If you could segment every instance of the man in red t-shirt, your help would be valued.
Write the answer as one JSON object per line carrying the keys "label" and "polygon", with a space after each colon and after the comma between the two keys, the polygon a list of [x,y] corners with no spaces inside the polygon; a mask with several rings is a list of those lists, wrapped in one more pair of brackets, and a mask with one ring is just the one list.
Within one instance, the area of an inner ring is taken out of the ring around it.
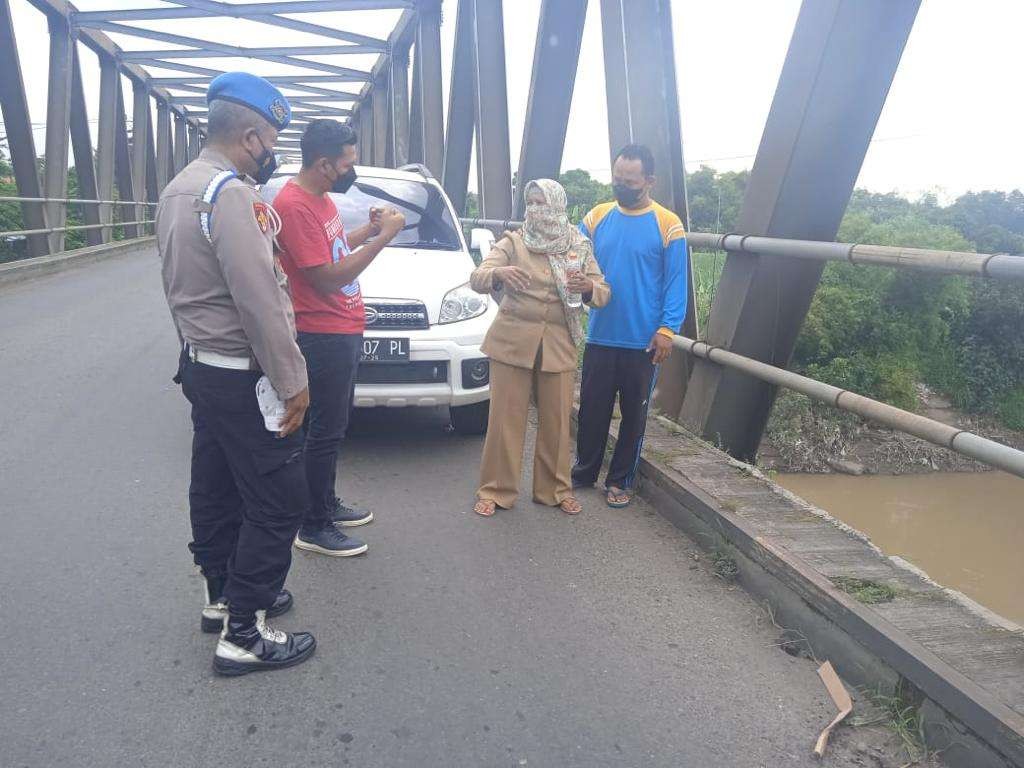
{"label": "man in red t-shirt", "polygon": [[347,428],[365,327],[365,313],[358,277],[380,252],[404,228],[404,216],[394,208],[371,210],[369,224],[346,235],[339,213],[328,193],[346,193],[354,181],[357,135],[352,128],[333,120],[314,120],[301,137],[302,170],[282,188],[272,203],[283,223],[277,241],[281,263],[289,278],[300,350],[306,358],[310,396],[305,447],[306,470],[311,503],[295,541],[297,548],[333,556],[355,556],[368,550],[365,543],[342,533],[338,527],[363,525],[374,519],[371,511],[350,509],[335,494],[337,456]]}

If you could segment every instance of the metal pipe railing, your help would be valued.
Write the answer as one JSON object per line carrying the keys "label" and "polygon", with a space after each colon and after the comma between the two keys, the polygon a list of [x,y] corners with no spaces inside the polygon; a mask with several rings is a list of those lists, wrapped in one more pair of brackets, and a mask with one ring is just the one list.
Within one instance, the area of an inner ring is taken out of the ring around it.
{"label": "metal pipe railing", "polygon": [[674,345],[689,354],[741,372],[771,384],[793,390],[838,409],[853,413],[865,419],[914,436],[991,466],[1024,478],[1024,452],[969,432],[824,383],[705,343],[677,335],[673,341]]}
{"label": "metal pipe railing", "polygon": [[524,222],[513,220],[504,220],[473,218],[460,218],[460,223],[464,226],[507,230],[517,229],[521,227]]}
{"label": "metal pipe railing", "polygon": [[45,228],[22,230],[0,231],[0,238],[5,237],[27,236],[41,234],[50,234],[59,232],[63,232],[109,228],[146,225],[155,223],[155,220],[139,220],[135,221],[118,221],[111,223],[87,225],[70,225],[62,227]]}
{"label": "metal pipe railing", "polygon": [[696,232],[686,235],[692,249],[748,253],[772,256],[786,256],[818,261],[834,261],[892,267],[903,269],[1011,280],[1024,280],[1024,257],[1001,254],[985,254],[887,246],[813,241],[731,234],[720,234]]}
{"label": "metal pipe railing", "polygon": [[[1024,257],[1004,254],[986,254],[874,245],[800,240],[722,233],[689,232],[686,237],[691,249],[699,251],[728,251],[773,256],[787,256],[819,261],[834,261],[865,265],[887,266],[902,269],[1010,280],[1024,281]],[[493,229],[515,229],[522,225],[521,221],[472,218],[464,218],[459,221],[466,226]]]}
{"label": "metal pipe railing", "polygon": [[138,206],[155,206],[159,203],[146,201],[103,200],[99,200],[72,198],[51,198],[8,196],[0,196],[0,203],[62,203],[69,204],[73,203],[111,205]]}

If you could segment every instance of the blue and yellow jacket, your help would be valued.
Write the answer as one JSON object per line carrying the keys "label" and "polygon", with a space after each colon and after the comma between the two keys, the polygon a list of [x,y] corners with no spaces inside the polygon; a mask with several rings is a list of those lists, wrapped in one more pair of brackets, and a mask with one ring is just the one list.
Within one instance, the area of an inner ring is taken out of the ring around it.
{"label": "blue and yellow jacket", "polygon": [[592,344],[645,350],[656,332],[670,334],[680,330],[687,308],[688,252],[684,228],[677,214],[654,202],[644,209],[626,210],[611,202],[598,205],[586,215],[580,225],[581,232],[593,241],[596,258],[612,291],[611,301],[604,308],[590,310],[588,340]]}

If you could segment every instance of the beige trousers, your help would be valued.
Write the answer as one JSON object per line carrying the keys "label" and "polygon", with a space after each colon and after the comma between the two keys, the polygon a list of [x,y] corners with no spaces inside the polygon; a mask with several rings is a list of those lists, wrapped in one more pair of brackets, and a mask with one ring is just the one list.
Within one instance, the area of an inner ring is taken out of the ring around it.
{"label": "beige trousers", "polygon": [[574,384],[574,372],[548,373],[535,369],[519,368],[491,360],[489,424],[481,462],[479,498],[494,501],[498,507],[510,508],[517,500],[531,392],[534,394],[538,413],[538,425],[533,475],[533,500],[541,504],[556,506],[572,495],[571,475],[570,422]]}

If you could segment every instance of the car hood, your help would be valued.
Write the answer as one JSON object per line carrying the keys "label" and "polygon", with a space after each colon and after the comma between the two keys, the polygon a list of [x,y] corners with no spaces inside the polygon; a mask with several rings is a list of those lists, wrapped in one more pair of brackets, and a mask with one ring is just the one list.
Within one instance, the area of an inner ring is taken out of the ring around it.
{"label": "car hood", "polygon": [[363,297],[368,303],[376,299],[398,299],[422,301],[426,306],[430,323],[437,323],[443,298],[450,290],[468,282],[474,267],[471,257],[462,250],[452,251],[393,247],[383,249],[367,269],[359,277]]}

